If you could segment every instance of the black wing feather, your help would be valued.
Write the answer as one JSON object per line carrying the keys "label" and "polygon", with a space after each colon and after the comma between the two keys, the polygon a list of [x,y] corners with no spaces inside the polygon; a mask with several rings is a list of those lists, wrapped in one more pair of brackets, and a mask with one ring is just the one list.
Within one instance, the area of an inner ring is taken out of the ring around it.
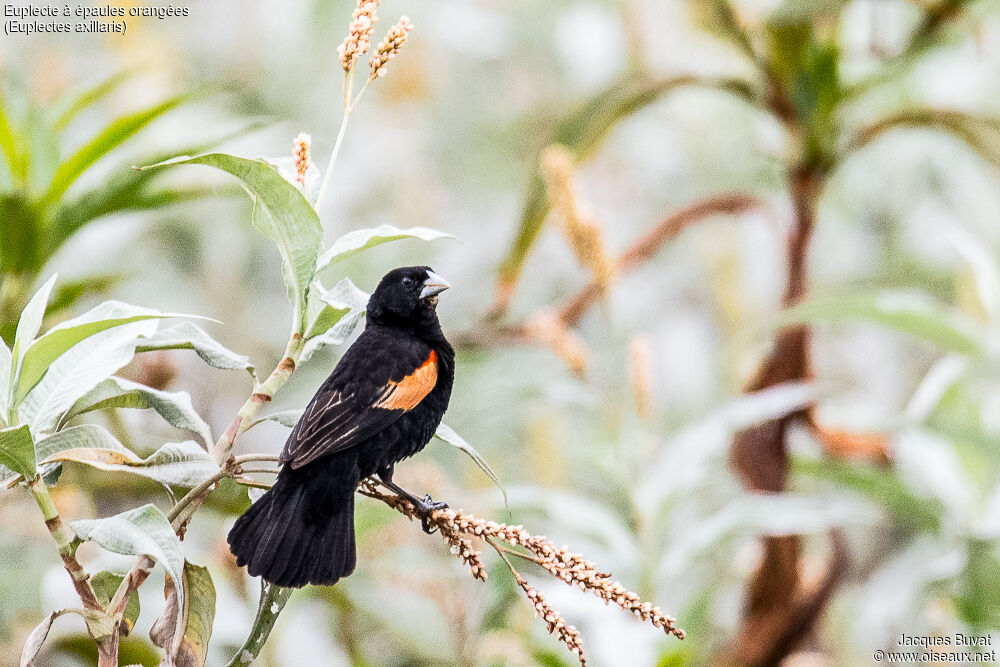
{"label": "black wing feather", "polygon": [[357,445],[391,425],[403,414],[405,410],[376,407],[375,403],[385,396],[389,382],[399,380],[411,373],[427,359],[431,348],[422,342],[393,335],[380,328],[371,327],[366,330],[344,355],[331,375],[316,393],[291,433],[280,456],[281,461],[296,469],[317,459]]}

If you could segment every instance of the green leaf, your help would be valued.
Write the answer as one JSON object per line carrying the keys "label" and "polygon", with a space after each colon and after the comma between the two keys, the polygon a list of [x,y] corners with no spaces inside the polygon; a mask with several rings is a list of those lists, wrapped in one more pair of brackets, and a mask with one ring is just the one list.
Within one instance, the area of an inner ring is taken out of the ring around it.
{"label": "green leaf", "polygon": [[772,24],[789,23],[815,22],[826,18],[836,18],[851,0],[783,0],[772,12],[768,19]]}
{"label": "green leaf", "polygon": [[501,491],[503,495],[505,505],[508,511],[510,510],[507,492],[501,481],[483,457],[466,441],[451,428],[445,424],[441,423],[438,427],[435,433],[435,437],[456,448],[467,454],[473,461],[494,483]]}
{"label": "green leaf", "polygon": [[[166,516],[154,505],[148,504],[141,507],[123,512],[117,515],[101,519],[75,521],[70,525],[80,539],[94,542],[107,550],[118,554],[135,556],[146,555],[156,559],[175,583],[181,581],[184,563],[183,551],[179,540]],[[184,605],[184,590],[178,587],[178,604]]]}
{"label": "green leaf", "polygon": [[[689,76],[666,79],[654,77],[645,72],[632,72],[615,81],[607,88],[575,108],[559,121],[554,129],[551,142],[567,147],[578,165],[593,155],[610,133],[620,122],[674,90],[687,86],[705,87],[730,93],[753,104],[759,104],[759,96],[747,82],[737,79],[705,79]],[[518,230],[505,259],[500,266],[500,279],[507,285],[512,285],[516,280],[550,210],[550,205],[541,173],[537,169],[532,172],[527,189]]]}
{"label": "green leaf", "polygon": [[854,490],[873,501],[877,502],[893,513],[898,521],[926,531],[937,531],[942,519],[944,509],[940,502],[921,497],[913,493],[890,469],[870,464],[857,464],[831,459],[819,460],[794,455],[792,462],[793,473],[834,481],[838,485]]}
{"label": "green leaf", "polygon": [[837,41],[820,37],[811,16],[792,21],[791,16],[778,13],[766,25],[767,60],[779,87],[779,98],[787,98],[805,125],[805,140],[806,158],[810,164],[826,166],[836,158],[836,140],[838,136],[836,112],[843,95],[838,69],[839,55]]}
{"label": "green leaf", "polygon": [[[39,463],[45,465],[70,461],[85,464],[101,470],[137,474],[167,485],[191,488],[203,482],[218,472],[218,467],[207,452],[195,442],[166,443],[146,458],[141,458],[117,442],[112,446],[107,440],[112,437],[107,432],[98,435],[103,441],[104,447],[93,446],[96,433],[83,431],[89,424],[52,435],[45,445],[46,451],[59,447],[58,451],[46,455]],[[79,440],[80,444],[74,446],[74,440]]]}
{"label": "green leaf", "polygon": [[0,429],[0,463],[15,473],[21,475],[27,480],[33,478],[36,472],[34,444],[29,429],[26,425]]}
{"label": "green leaf", "polygon": [[13,182],[15,186],[21,187],[27,178],[29,163],[24,139],[10,123],[5,105],[3,104],[5,96],[0,95],[0,147]]}
{"label": "green leaf", "polygon": [[36,460],[43,461],[51,457],[55,457],[65,451],[84,448],[91,448],[103,450],[109,450],[124,454],[132,453],[103,427],[95,424],[83,424],[62,430],[52,435],[40,438],[35,446],[35,452]]}
{"label": "green leaf", "polygon": [[410,238],[415,238],[428,241],[446,238],[457,238],[452,235],[425,227],[414,227],[406,229],[401,229],[391,225],[382,225],[376,228],[355,230],[347,233],[336,240],[331,247],[322,253],[317,261],[317,274],[333,265],[374,246],[393,241]]}
{"label": "green leaf", "polygon": [[116,73],[95,85],[83,91],[70,102],[64,105],[53,125],[53,129],[57,132],[61,131],[82,111],[88,107],[106,97],[117,89],[131,77],[131,72],[127,70]]}
{"label": "green leaf", "polygon": [[[0,270],[4,275],[4,280],[18,280],[31,281],[42,269],[45,262],[43,235],[45,222],[36,203],[30,199],[25,190],[8,192],[0,194],[0,220],[5,221],[0,227]],[[10,323],[4,322],[5,328]]]}
{"label": "green leaf", "polygon": [[141,320],[100,332],[84,339],[54,360],[38,383],[25,397],[18,408],[21,419],[31,425],[34,434],[51,431],[59,423],[60,417],[95,386],[112,375],[132,360],[137,341],[143,336],[150,337],[156,330],[157,324],[156,320]]}
{"label": "green leaf", "polygon": [[[183,569],[183,586],[177,587],[168,577],[165,583],[165,609],[150,630],[150,637],[154,645],[158,646],[166,652],[168,664],[190,667],[201,667],[205,665],[215,615],[216,593],[210,573],[206,567],[197,566],[185,561]],[[177,591],[182,588],[186,594],[182,605],[178,599]]]}
{"label": "green leaf", "polygon": [[304,333],[306,296],[316,268],[316,259],[322,240],[322,228],[317,214],[300,190],[287,181],[268,164],[260,160],[252,160],[221,153],[214,153],[191,158],[180,158],[150,166],[145,169],[189,164],[210,166],[227,172],[239,178],[254,200],[253,222],[259,231],[275,243],[282,258],[283,275],[288,288],[289,298],[295,309],[297,331]]}
{"label": "green leaf", "polygon": [[78,279],[68,280],[61,280],[53,291],[46,313],[51,317],[71,308],[82,298],[86,296],[104,293],[119,284],[126,276],[121,273],[105,273],[85,276]]}
{"label": "green leaf", "polygon": [[102,382],[75,403],[62,419],[63,423],[81,414],[99,409],[118,408],[153,409],[174,427],[197,434],[208,447],[214,442],[209,427],[193,408],[189,394],[185,392],[166,392],[118,377],[112,377]]}
{"label": "green leaf", "polygon": [[84,619],[89,634],[96,641],[102,641],[110,637],[114,630],[114,620],[109,616],[101,611],[89,609],[64,609],[51,612],[29,635],[22,650],[20,662],[20,667],[34,667],[36,659],[55,619],[65,614],[74,613]]}
{"label": "green leaf", "polygon": [[162,312],[114,301],[106,301],[82,315],[58,324],[32,343],[25,353],[13,402],[17,404],[41,379],[50,365],[65,352],[83,340],[103,331],[138,321],[178,317],[197,317],[188,315]]}
{"label": "green leaf", "polygon": [[[155,184],[161,173],[155,171],[132,169],[117,169],[99,187],[88,191],[71,201],[62,203],[56,212],[47,228],[44,243],[44,256],[51,256],[76,232],[91,221],[109,215],[135,211],[158,210],[168,206],[201,198],[228,194],[227,189],[214,186],[176,187],[160,188]],[[221,137],[217,140],[187,147],[179,152],[186,154],[198,154],[210,149],[215,144],[235,138],[260,127],[261,123],[251,123],[246,126]],[[138,164],[151,164],[163,162],[177,155],[178,151],[172,151],[168,153],[158,152],[138,160]]]}
{"label": "green leaf", "polygon": [[12,350],[13,370],[10,380],[10,399],[12,403],[16,403],[13,397],[18,375],[26,352],[41,327],[45,312],[47,303],[57,277],[54,273],[32,297],[24,308],[18,321]]}
{"label": "green leaf", "polygon": [[185,100],[187,96],[176,96],[144,110],[118,118],[81,148],[59,167],[43,199],[46,206],[57,201],[73,182],[97,160],[132,137],[147,125],[178,105]]}
{"label": "green leaf", "polygon": [[281,174],[283,178],[298,189],[302,190],[310,204],[315,206],[321,186],[321,180],[320,169],[312,163],[306,171],[304,184],[299,184],[297,167],[293,157],[282,157],[278,158],[261,158],[268,164]]}
{"label": "green leaf", "polygon": [[369,295],[355,286],[350,279],[344,278],[331,290],[327,291],[318,281],[314,281],[309,295],[307,340],[300,358],[300,363],[308,361],[315,352],[325,347],[341,345],[349,338],[365,311]]}
{"label": "green leaf", "polygon": [[995,166],[1000,166],[1000,117],[983,115],[954,110],[927,108],[903,109],[886,116],[861,129],[853,140],[850,150],[854,150],[869,144],[892,130],[905,128],[944,132],[962,141],[985,161]]}
{"label": "green leaf", "polygon": [[59,164],[60,155],[59,136],[53,132],[45,117],[44,108],[39,108],[32,105],[25,119],[24,128],[30,162],[28,173],[29,177],[27,185],[30,193],[44,191],[54,174]]}
{"label": "green leaf", "polygon": [[1000,561],[995,544],[992,540],[972,539],[968,543],[968,553],[965,567],[960,579],[961,591],[957,600],[957,609],[959,617],[969,626],[981,631],[1000,629]]}
{"label": "green leaf", "polygon": [[1,338],[0,340],[0,426],[5,425],[7,421],[9,405],[9,392],[11,384],[12,360],[11,352]]}
{"label": "green leaf", "polygon": [[212,367],[228,370],[245,370],[254,375],[254,367],[248,357],[236,353],[223,346],[198,326],[186,322],[158,331],[155,335],[140,340],[136,348],[137,353],[158,350],[179,349],[194,350],[199,357]]}
{"label": "green leaf", "polygon": [[693,13],[696,23],[704,30],[718,38],[731,44],[744,54],[752,59],[756,57],[749,37],[734,9],[728,0],[694,0],[687,5]]}
{"label": "green leaf", "polygon": [[[108,571],[102,571],[92,576],[90,580],[98,601],[105,608],[116,592],[124,577]],[[130,595],[123,616],[124,625],[121,629],[123,635],[128,635],[134,626],[140,614],[140,602],[137,590],[133,590]]]}
{"label": "green leaf", "polygon": [[301,417],[304,411],[303,409],[293,409],[269,414],[255,420],[246,428],[248,429],[266,421],[273,421],[281,425],[289,428],[293,428]]}
{"label": "green leaf", "polygon": [[858,320],[873,322],[931,342],[944,349],[965,354],[981,353],[985,348],[984,335],[979,326],[970,318],[959,311],[943,307],[924,294],[904,292],[881,292],[835,297],[817,298],[785,311],[781,319],[782,324],[794,324],[820,322],[840,322]]}

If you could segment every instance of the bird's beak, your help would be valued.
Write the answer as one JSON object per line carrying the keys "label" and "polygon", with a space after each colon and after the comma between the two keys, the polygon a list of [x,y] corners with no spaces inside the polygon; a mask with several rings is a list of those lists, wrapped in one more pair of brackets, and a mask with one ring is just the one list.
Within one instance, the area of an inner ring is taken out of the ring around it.
{"label": "bird's beak", "polygon": [[421,299],[434,296],[451,287],[450,283],[440,276],[429,270],[427,272],[427,278],[423,284],[423,288],[420,294]]}

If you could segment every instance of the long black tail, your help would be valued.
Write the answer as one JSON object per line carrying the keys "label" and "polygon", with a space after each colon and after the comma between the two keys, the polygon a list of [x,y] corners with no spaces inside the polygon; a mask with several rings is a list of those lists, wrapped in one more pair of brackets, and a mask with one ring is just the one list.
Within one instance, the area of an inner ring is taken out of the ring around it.
{"label": "long black tail", "polygon": [[278,476],[276,483],[239,518],[228,535],[230,548],[240,566],[247,565],[249,575],[258,576],[275,585],[298,588],[307,584],[331,585],[354,571],[356,563],[354,527],[354,486],[343,490],[321,471],[314,469],[327,463],[318,461],[297,471],[286,466]]}

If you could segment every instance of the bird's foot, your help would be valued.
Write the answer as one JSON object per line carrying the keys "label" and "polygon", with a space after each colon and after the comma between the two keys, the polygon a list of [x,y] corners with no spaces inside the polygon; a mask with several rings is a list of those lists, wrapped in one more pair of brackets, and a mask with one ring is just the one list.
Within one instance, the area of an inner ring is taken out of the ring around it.
{"label": "bird's foot", "polygon": [[433,500],[429,494],[426,494],[423,499],[419,500],[417,504],[417,511],[421,516],[421,525],[425,533],[432,534],[438,529],[429,524],[430,513],[437,510],[445,509],[449,506],[446,502]]}

